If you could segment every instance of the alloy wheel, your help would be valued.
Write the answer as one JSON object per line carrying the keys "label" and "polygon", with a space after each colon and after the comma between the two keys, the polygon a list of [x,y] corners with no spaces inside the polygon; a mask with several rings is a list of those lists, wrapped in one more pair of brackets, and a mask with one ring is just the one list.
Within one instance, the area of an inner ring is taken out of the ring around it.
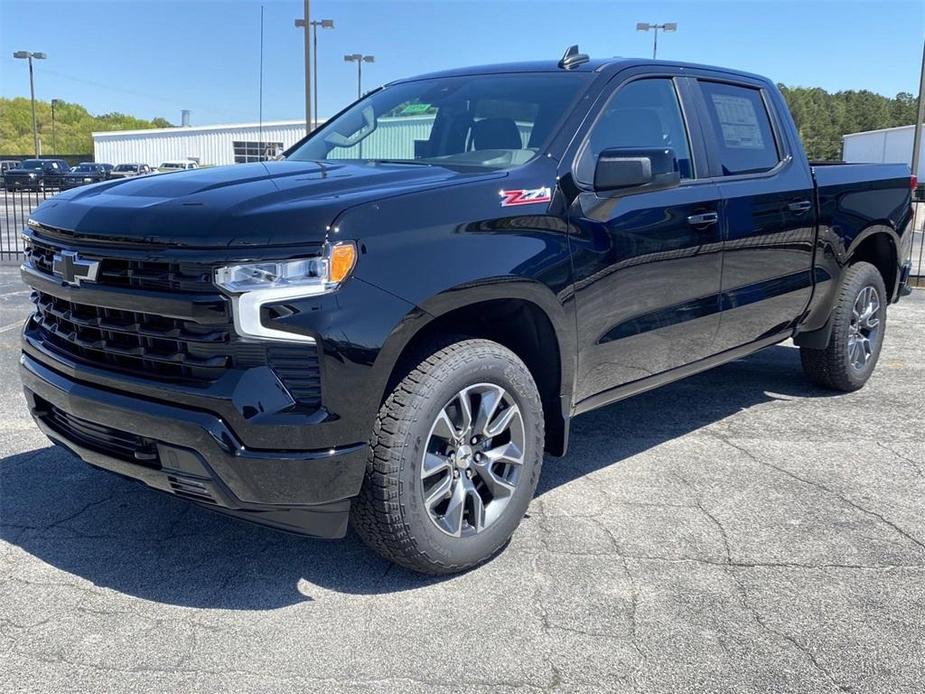
{"label": "alloy wheel", "polygon": [[861,289],[854,303],[850,321],[847,347],[849,361],[854,368],[858,370],[864,369],[871,358],[876,347],[880,329],[880,312],[881,304],[877,290],[873,286],[867,285]]}
{"label": "alloy wheel", "polygon": [[481,383],[464,388],[451,398],[438,413],[431,427],[421,466],[421,488],[424,504],[430,519],[442,532],[455,537],[464,537],[480,533],[498,520],[516,490],[524,463],[525,430],[521,412],[513,397],[503,388],[495,384]]}

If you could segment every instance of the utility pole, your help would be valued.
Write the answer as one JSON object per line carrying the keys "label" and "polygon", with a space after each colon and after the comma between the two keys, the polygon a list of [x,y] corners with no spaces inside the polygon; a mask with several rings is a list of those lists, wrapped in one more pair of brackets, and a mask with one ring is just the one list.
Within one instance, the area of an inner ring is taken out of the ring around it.
{"label": "utility pole", "polygon": [[653,59],[656,59],[657,55],[657,38],[659,29],[669,32],[673,32],[677,30],[677,23],[671,22],[673,23],[656,24],[639,22],[636,26],[637,31],[643,31],[654,30],[653,53]]}
{"label": "utility pole", "polygon": [[913,149],[911,165],[911,169],[912,175],[917,176],[921,151],[922,127],[923,120],[925,120],[925,44],[923,44],[923,53],[919,89],[917,115],[913,138]]}
{"label": "utility pole", "polygon": [[32,113],[32,124],[35,155],[39,159],[40,153],[36,114],[33,70],[33,59],[46,59],[48,54],[41,52],[17,51],[12,54],[15,59],[23,59],[28,60],[28,65]]}
{"label": "utility pole", "polygon": [[306,124],[307,133],[310,133],[312,129],[312,93],[311,50],[310,29],[311,31],[310,8],[310,0],[304,0],[304,18],[295,20],[295,26],[299,28],[303,28],[305,33],[304,42],[305,82]]}
{"label": "utility pole", "polygon": [[56,126],[55,111],[56,107],[60,102],[60,100],[54,97],[51,101],[52,129],[53,154],[57,156],[56,135]]}

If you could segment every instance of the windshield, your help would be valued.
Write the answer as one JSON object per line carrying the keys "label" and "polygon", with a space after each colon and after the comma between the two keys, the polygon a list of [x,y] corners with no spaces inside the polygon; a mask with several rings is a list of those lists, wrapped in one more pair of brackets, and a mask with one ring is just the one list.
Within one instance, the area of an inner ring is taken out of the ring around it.
{"label": "windshield", "polygon": [[544,150],[559,124],[590,79],[590,75],[570,73],[534,73],[530,74],[496,74],[427,79],[393,85],[369,95],[323,126],[286,158],[293,160],[352,160],[426,164],[482,169],[502,169],[524,164]]}
{"label": "windshield", "polygon": [[97,170],[96,166],[91,164],[80,164],[72,169],[73,172],[83,173],[96,172]]}
{"label": "windshield", "polygon": [[162,169],[180,169],[184,168],[184,165],[176,163],[164,163],[159,167]]}
{"label": "windshield", "polygon": [[19,168],[26,169],[42,169],[44,165],[44,160],[24,160]]}
{"label": "windshield", "polygon": [[116,165],[114,168],[115,171],[123,172],[124,171],[132,171],[136,168],[135,165],[125,164],[123,165]]}

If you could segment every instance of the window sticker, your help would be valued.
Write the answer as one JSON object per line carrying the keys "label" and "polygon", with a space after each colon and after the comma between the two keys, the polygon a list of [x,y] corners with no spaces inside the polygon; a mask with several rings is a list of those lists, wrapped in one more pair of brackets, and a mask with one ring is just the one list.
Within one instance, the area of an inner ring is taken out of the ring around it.
{"label": "window sticker", "polygon": [[765,148],[754,105],[750,99],[741,97],[718,94],[712,94],[711,98],[719,121],[725,146],[732,149],[761,149]]}

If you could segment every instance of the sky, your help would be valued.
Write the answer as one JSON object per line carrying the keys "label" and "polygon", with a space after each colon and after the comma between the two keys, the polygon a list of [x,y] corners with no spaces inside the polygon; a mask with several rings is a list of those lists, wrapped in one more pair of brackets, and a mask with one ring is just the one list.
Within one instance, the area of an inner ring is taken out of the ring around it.
{"label": "sky", "polygon": [[[322,116],[332,115],[356,97],[356,65],[342,60],[346,53],[372,54],[376,63],[364,65],[364,90],[392,80],[440,69],[496,62],[558,58],[572,42],[593,57],[651,57],[652,34],[635,31],[636,22],[678,22],[678,32],[659,35],[659,58],[714,64],[763,74],[791,86],[819,86],[828,90],[867,89],[890,96],[902,91],[917,93],[925,28],[925,0],[750,0],[662,2],[625,2],[618,0],[311,0],[312,18],[335,20],[335,29],[319,31],[319,110]],[[146,118],[160,116],[179,124],[181,109],[191,109],[193,125],[257,121],[259,109],[260,7],[264,6],[263,113],[264,121],[304,118],[304,32],[292,24],[304,12],[301,0],[0,0],[0,97],[29,96],[26,62],[11,58],[14,50],[46,51],[48,59],[35,62],[36,97],[80,103],[96,114],[116,111]]]}

